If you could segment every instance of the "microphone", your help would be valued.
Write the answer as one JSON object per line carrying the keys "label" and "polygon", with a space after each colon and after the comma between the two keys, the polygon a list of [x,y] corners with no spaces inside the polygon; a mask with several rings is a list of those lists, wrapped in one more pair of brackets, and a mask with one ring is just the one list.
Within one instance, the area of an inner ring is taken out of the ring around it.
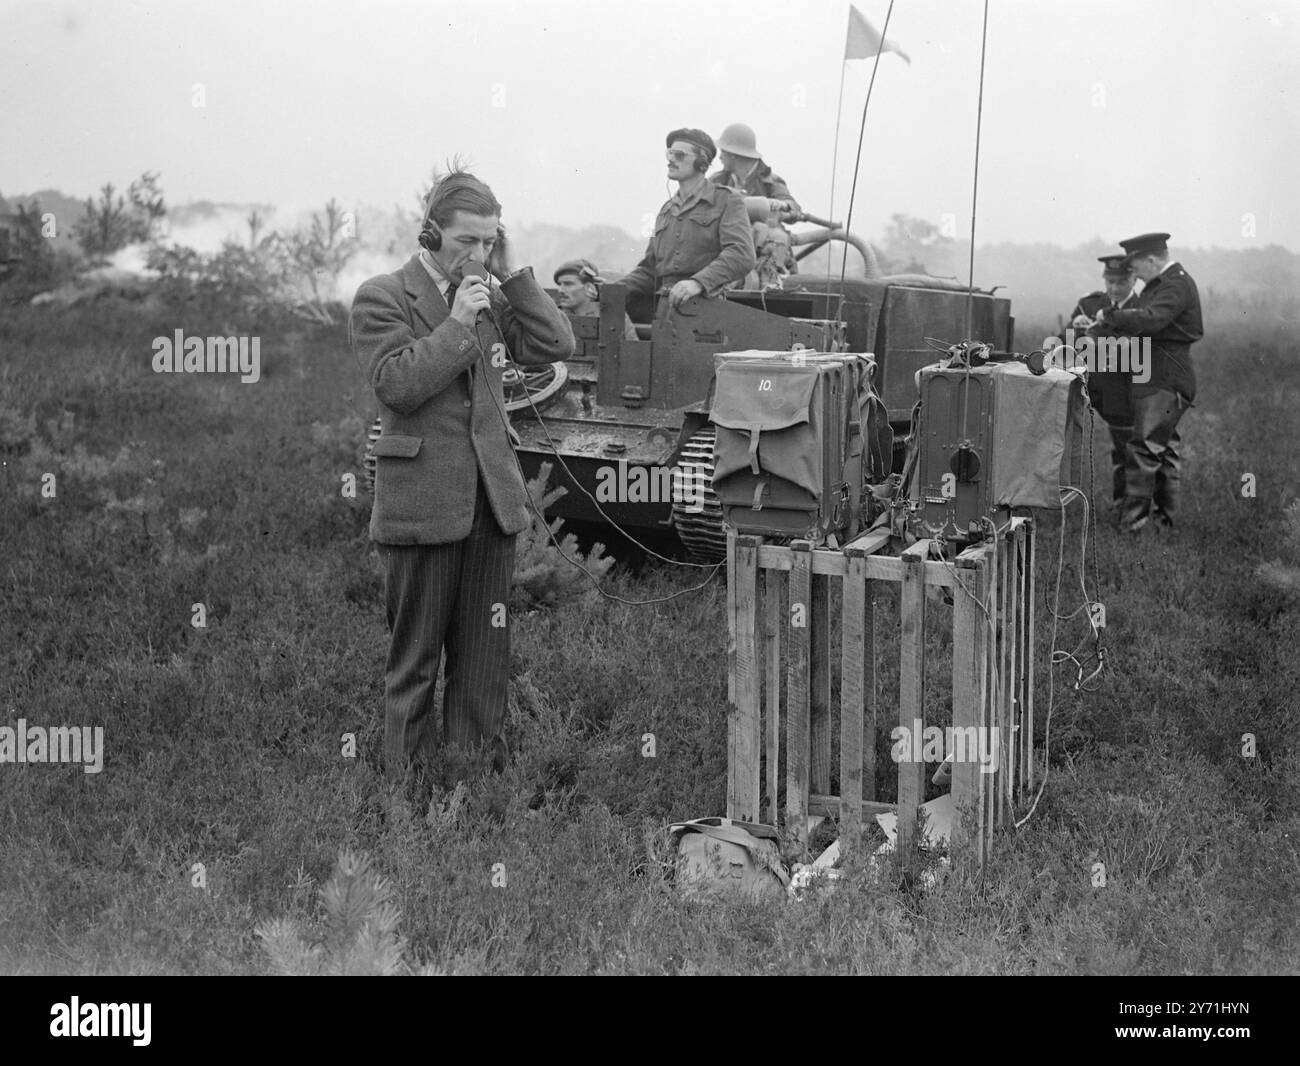
{"label": "microphone", "polygon": [[[471,260],[465,263],[461,268],[462,282],[472,277],[477,278],[482,281],[490,287],[489,273],[483,263]],[[476,315],[476,321],[482,318],[483,311],[479,311]]]}

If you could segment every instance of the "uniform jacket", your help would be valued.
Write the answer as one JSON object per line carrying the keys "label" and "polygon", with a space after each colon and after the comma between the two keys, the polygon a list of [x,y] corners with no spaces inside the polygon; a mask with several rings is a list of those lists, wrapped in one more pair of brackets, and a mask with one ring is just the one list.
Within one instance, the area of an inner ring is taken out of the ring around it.
{"label": "uniform jacket", "polygon": [[1180,264],[1176,262],[1148,282],[1134,306],[1115,312],[1106,319],[1118,332],[1141,337],[1151,337],[1152,371],[1148,383],[1133,384],[1133,394],[1140,397],[1161,389],[1175,391],[1189,401],[1195,397],[1196,385],[1190,350],[1191,344],[1204,336],[1198,287]]}
{"label": "uniform jacket", "polygon": [[[1074,318],[1082,314],[1092,319],[1100,309],[1111,307],[1111,299],[1105,291],[1099,290],[1090,293],[1080,298],[1072,311],[1065,319],[1066,325],[1070,325]],[[1124,302],[1125,306],[1133,306],[1138,296],[1137,292],[1131,292]]]}
{"label": "uniform jacket", "polygon": [[[1088,390],[1092,404],[1108,422],[1130,424],[1132,417],[1131,394],[1131,371],[1105,371],[1094,369],[1088,376]],[[1081,297],[1066,320],[1067,327],[1080,313],[1092,319],[1100,309],[1113,307],[1108,293],[1098,290]],[[1090,327],[1086,332],[1088,337],[1115,336],[1120,332],[1108,325]],[[1124,308],[1136,307],[1139,295],[1134,291],[1119,305]]]}
{"label": "uniform jacket", "polygon": [[774,173],[769,165],[760,161],[743,183],[729,168],[711,174],[709,180],[717,185],[736,189],[743,196],[759,196],[795,202],[795,211],[800,209],[792,196],[786,182],[779,176]]}
{"label": "uniform jacket", "polygon": [[631,273],[619,280],[632,293],[653,293],[687,279],[694,279],[702,285],[705,296],[714,296],[730,283],[742,281],[755,265],[756,259],[749,220],[742,198],[733,192],[706,181],[681,205],[670,199],[661,208],[644,257]]}
{"label": "uniform jacket", "polygon": [[[514,434],[503,417],[502,365],[493,366],[493,346],[503,339],[490,315],[481,315],[475,329],[468,329],[450,317],[450,309],[417,255],[398,271],[370,279],[360,287],[353,302],[350,329],[354,352],[364,361],[379,404],[382,433],[375,444],[377,472],[370,531],[375,542],[394,545],[439,544],[462,540],[470,533],[476,497],[476,479],[481,477],[496,520],[507,535],[524,530],[529,516],[526,491],[513,452]],[[525,366],[564,360],[574,352],[575,342],[569,321],[526,270],[492,289],[492,307],[508,347],[507,358]]]}

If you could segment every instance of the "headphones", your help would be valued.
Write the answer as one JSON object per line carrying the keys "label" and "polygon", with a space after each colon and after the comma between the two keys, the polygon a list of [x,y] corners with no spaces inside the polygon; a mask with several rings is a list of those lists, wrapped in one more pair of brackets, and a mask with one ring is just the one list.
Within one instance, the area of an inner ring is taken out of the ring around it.
{"label": "headphones", "polygon": [[[424,220],[422,229],[417,239],[420,246],[431,252],[438,252],[442,246],[442,232],[432,217],[431,213],[427,213]],[[497,241],[502,240],[505,236],[505,228],[498,224],[497,231]],[[587,271],[593,278],[597,277],[593,272]]]}
{"label": "headphones", "polygon": [[440,250],[442,245],[442,233],[432,218],[431,210],[427,210],[418,239],[420,246],[431,252],[436,252]]}

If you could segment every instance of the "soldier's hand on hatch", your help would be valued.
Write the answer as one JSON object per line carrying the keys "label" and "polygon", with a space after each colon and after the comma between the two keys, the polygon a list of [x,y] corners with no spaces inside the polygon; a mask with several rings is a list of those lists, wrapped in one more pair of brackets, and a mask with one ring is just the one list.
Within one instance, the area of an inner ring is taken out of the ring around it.
{"label": "soldier's hand on hatch", "polygon": [[675,284],[669,292],[669,299],[670,305],[675,311],[687,300],[703,293],[703,286],[697,281],[693,279],[686,279]]}

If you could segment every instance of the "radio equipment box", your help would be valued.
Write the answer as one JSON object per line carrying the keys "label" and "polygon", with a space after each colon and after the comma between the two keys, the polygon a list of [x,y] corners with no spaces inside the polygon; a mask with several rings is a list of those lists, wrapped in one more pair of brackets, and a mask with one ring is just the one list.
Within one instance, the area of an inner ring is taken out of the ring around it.
{"label": "radio equipment box", "polygon": [[919,402],[909,446],[908,466],[913,470],[909,493],[912,505],[911,530],[918,538],[935,538],[964,543],[984,538],[990,521],[1000,529],[1015,507],[1059,507],[1061,487],[1079,484],[1084,410],[1081,375],[1053,368],[1038,376],[1018,362],[997,362],[971,368],[936,365],[922,368],[917,375]]}
{"label": "radio equipment box", "polygon": [[709,417],[716,428],[713,488],[721,503],[724,521],[740,533],[807,539],[819,544],[857,533],[865,485],[888,478],[892,446],[886,411],[872,385],[875,363],[871,355],[773,352],[744,352],[715,355],[715,389]]}

